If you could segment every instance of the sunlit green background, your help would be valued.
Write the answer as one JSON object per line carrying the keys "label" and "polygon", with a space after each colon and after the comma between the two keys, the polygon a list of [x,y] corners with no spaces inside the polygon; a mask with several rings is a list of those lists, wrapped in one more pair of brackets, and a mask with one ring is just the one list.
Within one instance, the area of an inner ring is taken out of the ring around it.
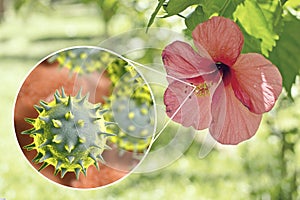
{"label": "sunlit green background", "polygon": [[[50,182],[35,172],[22,155],[16,140],[12,122],[12,114],[15,97],[21,84],[29,72],[38,61],[49,54],[62,48],[77,45],[96,45],[106,38],[134,28],[141,28],[145,27],[157,1],[135,0],[105,0],[101,1],[85,0],[69,0],[63,1],[51,0],[0,0],[0,14],[2,22],[0,24],[0,66],[1,70],[0,103],[0,125],[1,129],[0,150],[0,198],[13,199],[143,199],[268,199],[300,199],[300,132],[299,128],[300,116],[300,87],[293,87],[294,102],[287,100],[283,94],[275,109],[266,114],[258,132],[254,138],[237,146],[225,146],[217,145],[213,151],[205,158],[199,160],[198,155],[201,145],[201,139],[195,140],[185,155],[168,167],[152,173],[138,174],[133,174],[122,181],[109,187],[88,191],[81,191],[64,188]],[[177,30],[183,24],[174,17],[166,20],[156,20],[154,26],[161,26]]]}

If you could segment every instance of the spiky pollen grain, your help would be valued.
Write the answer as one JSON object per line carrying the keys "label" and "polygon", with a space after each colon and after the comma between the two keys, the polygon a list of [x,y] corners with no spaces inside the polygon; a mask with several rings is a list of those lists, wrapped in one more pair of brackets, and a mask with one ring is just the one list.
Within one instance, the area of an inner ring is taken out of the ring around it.
{"label": "spiky pollen grain", "polygon": [[30,144],[23,147],[29,151],[32,150],[36,150],[37,154],[33,161],[37,163],[43,163],[39,170],[42,170],[48,166],[51,165],[55,167],[55,175],[60,172],[62,179],[67,172],[74,172],[78,179],[81,172],[86,175],[87,168],[92,165],[94,165],[99,168],[97,158],[102,157],[101,155],[106,147],[107,135],[98,133],[106,133],[106,125],[102,115],[104,112],[102,108],[99,104],[95,105],[89,102],[87,96],[81,97],[81,91],[74,97],[66,95],[62,88],[61,95],[58,90],[54,95],[54,100],[48,103],[43,101],[40,102],[40,106],[34,106],[34,107],[40,115],[35,119],[25,119],[25,121],[33,126],[33,128],[22,132],[22,134],[28,134],[35,140]]}

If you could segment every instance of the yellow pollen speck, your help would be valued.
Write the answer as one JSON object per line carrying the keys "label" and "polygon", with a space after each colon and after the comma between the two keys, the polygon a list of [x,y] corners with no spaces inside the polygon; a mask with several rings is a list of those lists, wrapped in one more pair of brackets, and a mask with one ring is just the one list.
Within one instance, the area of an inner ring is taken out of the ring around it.
{"label": "yellow pollen speck", "polygon": [[86,142],[86,138],[82,136],[80,137],[79,138],[79,142],[81,143],[85,143]]}
{"label": "yellow pollen speck", "polygon": [[123,137],[127,135],[125,133],[121,131],[120,133],[119,131],[119,137]]}
{"label": "yellow pollen speck", "polygon": [[79,126],[79,127],[83,127],[84,125],[84,120],[78,120],[77,123]]}
{"label": "yellow pollen speck", "polygon": [[61,138],[60,140],[58,135],[55,135],[52,141],[56,143],[61,143],[62,139]]}
{"label": "yellow pollen speck", "polygon": [[66,145],[64,146],[66,150],[70,153],[74,148],[74,145]]}
{"label": "yellow pollen speck", "polygon": [[89,55],[85,53],[81,53],[83,54],[80,54],[80,58],[82,59],[86,59],[88,56]]}
{"label": "yellow pollen speck", "polygon": [[148,134],[148,130],[146,129],[144,129],[144,130],[140,132],[141,137],[142,136],[146,136]]}
{"label": "yellow pollen speck", "polygon": [[128,125],[128,130],[131,131],[135,131],[135,126],[131,125],[129,127]]}
{"label": "yellow pollen speck", "polygon": [[148,110],[145,108],[143,108],[140,110],[143,115],[144,115],[148,114]]}
{"label": "yellow pollen speck", "polygon": [[135,115],[134,112],[130,112],[129,111],[128,116],[129,119],[133,119]]}
{"label": "yellow pollen speck", "polygon": [[196,87],[194,93],[195,95],[199,97],[202,96],[206,96],[210,95],[209,88],[211,85],[212,84],[208,84],[205,82],[203,83],[201,83],[197,86]]}
{"label": "yellow pollen speck", "polygon": [[67,112],[65,115],[65,119],[70,120],[68,119],[73,119],[74,117],[74,116],[71,112],[71,111]]}
{"label": "yellow pollen speck", "polygon": [[60,120],[58,120],[52,119],[53,126],[56,128],[61,128],[62,126],[62,124]]}

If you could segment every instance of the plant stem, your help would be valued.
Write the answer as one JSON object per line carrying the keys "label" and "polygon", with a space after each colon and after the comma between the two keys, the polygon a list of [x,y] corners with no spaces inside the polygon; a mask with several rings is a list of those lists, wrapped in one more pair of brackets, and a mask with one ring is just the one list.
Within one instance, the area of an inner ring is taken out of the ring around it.
{"label": "plant stem", "polygon": [[219,14],[221,15],[219,16],[223,16],[223,15],[228,6],[230,1],[228,0],[226,0],[226,1],[221,9]]}

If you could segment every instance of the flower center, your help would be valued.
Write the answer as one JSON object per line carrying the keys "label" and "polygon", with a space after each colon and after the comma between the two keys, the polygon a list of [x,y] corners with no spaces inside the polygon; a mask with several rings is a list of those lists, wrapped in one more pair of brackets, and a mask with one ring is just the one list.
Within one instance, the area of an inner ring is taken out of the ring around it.
{"label": "flower center", "polygon": [[197,85],[194,91],[194,94],[199,97],[202,96],[206,96],[210,95],[209,89],[210,85],[211,84],[207,84],[206,82],[202,83],[199,83],[201,84]]}
{"label": "flower center", "polygon": [[220,62],[216,62],[217,69],[222,73],[222,80],[223,80],[225,85],[227,85],[229,82],[231,76],[230,75],[230,68],[229,66],[225,64]]}
{"label": "flower center", "polygon": [[221,72],[225,73],[229,72],[229,68],[230,70],[229,66],[226,65],[226,64],[219,62],[217,62],[216,65],[218,70],[223,71]]}

